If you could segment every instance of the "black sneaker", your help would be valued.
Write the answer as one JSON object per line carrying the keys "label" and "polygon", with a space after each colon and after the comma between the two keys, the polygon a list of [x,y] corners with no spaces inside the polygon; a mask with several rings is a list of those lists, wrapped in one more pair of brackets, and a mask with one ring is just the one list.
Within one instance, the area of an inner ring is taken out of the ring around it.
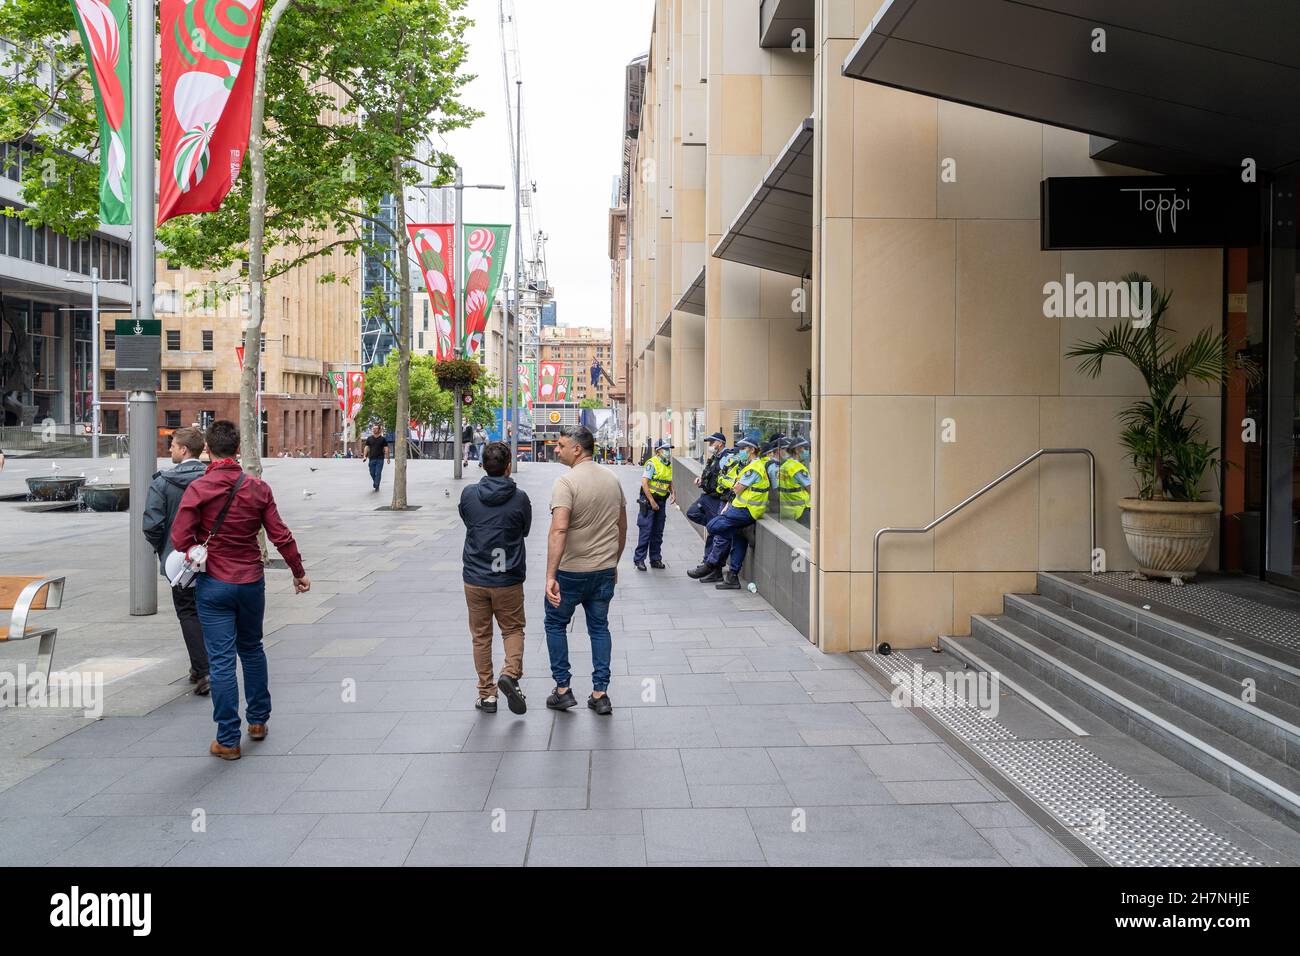
{"label": "black sneaker", "polygon": [[660,570],[666,569],[666,564],[660,560],[652,560],[649,567]]}
{"label": "black sneaker", "polygon": [[643,572],[647,570],[646,564],[642,561],[634,561],[634,567],[639,571],[643,571]]}
{"label": "black sneaker", "polygon": [[693,579],[700,579],[712,573],[716,570],[713,565],[707,562],[704,562],[692,569],[687,571],[687,576]]}
{"label": "black sneaker", "polygon": [[481,698],[476,701],[475,708],[484,713],[491,713],[493,714],[497,712],[497,697],[489,697],[487,698]]}
{"label": "black sneaker", "polygon": [[721,567],[715,567],[706,575],[698,579],[702,583],[711,583],[718,582],[723,580],[723,571]]}
{"label": "black sneaker", "polygon": [[558,710],[566,710],[572,707],[576,706],[576,700],[570,688],[562,694],[557,691],[552,693],[547,700],[546,705],[549,709]]}
{"label": "black sneaker", "polygon": [[715,588],[719,590],[736,589],[741,589],[741,585],[737,573],[729,570],[724,573],[722,582],[715,585]]}
{"label": "black sneaker", "polygon": [[517,680],[511,676],[503,674],[498,681],[498,687],[506,696],[509,708],[512,713],[519,715],[526,713],[527,708],[525,696],[522,691]]}
{"label": "black sneaker", "polygon": [[587,704],[589,708],[593,710],[599,715],[610,715],[612,712],[612,704],[608,695],[606,693],[603,697],[597,698],[593,696],[589,697]]}

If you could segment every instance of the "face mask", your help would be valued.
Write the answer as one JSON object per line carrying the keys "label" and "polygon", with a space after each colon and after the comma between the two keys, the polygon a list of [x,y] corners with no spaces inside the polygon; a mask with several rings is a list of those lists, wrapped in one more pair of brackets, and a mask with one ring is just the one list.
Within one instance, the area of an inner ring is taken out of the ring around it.
{"label": "face mask", "polygon": [[750,453],[748,449],[740,449],[737,453],[738,460],[743,463],[748,462]]}
{"label": "face mask", "polygon": [[806,449],[801,450],[799,457],[801,461],[807,463],[810,459],[810,451]]}

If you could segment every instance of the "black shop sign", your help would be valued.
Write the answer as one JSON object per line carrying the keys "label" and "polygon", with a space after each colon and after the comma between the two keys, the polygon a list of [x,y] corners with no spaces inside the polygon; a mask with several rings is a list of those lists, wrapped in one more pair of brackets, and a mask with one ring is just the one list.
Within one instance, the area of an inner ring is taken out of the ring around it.
{"label": "black shop sign", "polygon": [[1261,209],[1258,185],[1242,183],[1238,176],[1064,177],[1043,179],[1040,187],[1041,209],[1041,246],[1043,250],[1162,248],[1207,248],[1251,246],[1259,242]]}

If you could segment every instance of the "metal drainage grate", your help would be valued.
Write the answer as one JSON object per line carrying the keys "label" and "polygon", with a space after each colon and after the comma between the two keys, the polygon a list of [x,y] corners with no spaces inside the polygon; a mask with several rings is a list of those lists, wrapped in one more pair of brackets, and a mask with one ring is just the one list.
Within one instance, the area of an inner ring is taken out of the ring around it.
{"label": "metal drainage grate", "polygon": [[1260,866],[1265,865],[1072,740],[1015,740],[972,743],[973,749],[1062,822],[1074,834],[1115,866]]}
{"label": "metal drainage grate", "polygon": [[903,656],[869,654],[864,656],[886,674],[892,683],[906,688],[914,701],[919,701],[930,714],[960,738],[968,741],[1015,740],[1014,735],[1009,730],[958,694],[947,684],[937,696],[918,681],[916,670],[919,665]]}
{"label": "metal drainage grate", "polygon": [[1179,587],[1153,580],[1132,580],[1127,572],[1107,572],[1097,576],[1108,585],[1125,589],[1146,599],[1157,601],[1202,618],[1216,625],[1233,629],[1273,645],[1300,652],[1300,614],[1260,603],[1211,586],[1190,584]]}

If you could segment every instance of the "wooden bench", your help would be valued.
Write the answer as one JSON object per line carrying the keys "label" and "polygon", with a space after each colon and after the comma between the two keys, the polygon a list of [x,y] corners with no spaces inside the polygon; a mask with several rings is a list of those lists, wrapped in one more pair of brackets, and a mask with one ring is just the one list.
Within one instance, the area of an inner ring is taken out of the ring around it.
{"label": "wooden bench", "polygon": [[0,625],[0,642],[39,638],[37,666],[49,680],[57,629],[51,626],[32,626],[27,623],[32,610],[49,610],[61,608],[65,577],[15,576],[0,576],[0,611],[8,610],[12,612],[7,626]]}

